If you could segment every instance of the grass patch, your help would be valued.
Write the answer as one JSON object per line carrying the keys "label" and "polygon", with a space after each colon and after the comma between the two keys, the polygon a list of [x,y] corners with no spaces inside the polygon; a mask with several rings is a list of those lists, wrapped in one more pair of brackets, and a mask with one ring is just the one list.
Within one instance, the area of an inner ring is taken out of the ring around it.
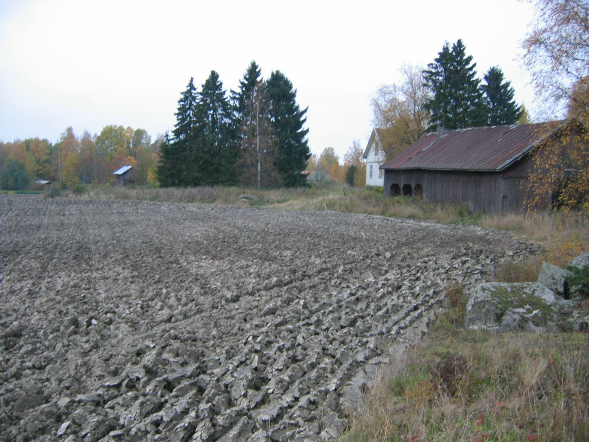
{"label": "grass patch", "polygon": [[[327,210],[343,212],[370,214],[423,220],[447,223],[474,223],[480,219],[480,215],[474,214],[463,206],[455,206],[430,203],[422,199],[401,197],[393,198],[384,198],[382,193],[369,188],[354,188],[330,182],[306,188],[261,190],[230,187],[166,188],[119,187],[108,186],[86,189],[77,189],[76,195],[69,193],[63,195],[97,199],[128,199],[158,201],[167,201],[233,205],[248,205],[262,208],[299,211],[306,210]],[[245,193],[255,195],[255,200],[247,202],[238,201],[239,196]]]}
{"label": "grass patch", "polygon": [[6,195],[26,195],[31,194],[31,195],[44,193],[43,191],[29,190],[12,190],[6,191],[8,190],[2,190],[1,194]]}
{"label": "grass patch", "polygon": [[341,437],[340,441],[509,441],[589,441],[589,335],[580,333],[560,334],[505,333],[465,330],[462,325],[451,326],[461,314],[462,308],[460,290],[454,286],[447,293],[448,307],[446,313],[439,318],[431,332],[414,348],[408,352],[403,362],[386,370],[380,381],[367,395],[365,408],[352,417],[350,430]]}
{"label": "grass patch", "polygon": [[536,282],[542,267],[542,263],[545,257],[541,256],[533,256],[521,261],[509,261],[504,263],[499,266],[495,274],[495,280],[498,282],[514,283],[529,282]]}

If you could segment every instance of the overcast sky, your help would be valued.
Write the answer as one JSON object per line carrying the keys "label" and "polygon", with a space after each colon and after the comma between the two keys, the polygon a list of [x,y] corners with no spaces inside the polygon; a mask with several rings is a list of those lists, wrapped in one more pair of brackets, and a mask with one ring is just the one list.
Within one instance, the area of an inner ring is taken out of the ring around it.
{"label": "overcast sky", "polygon": [[330,146],[342,157],[355,138],[365,147],[372,128],[370,98],[379,86],[399,81],[398,69],[402,63],[426,65],[436,58],[446,40],[452,44],[461,38],[469,55],[473,55],[480,78],[492,66],[499,66],[516,91],[516,100],[534,112],[533,94],[528,75],[518,58],[521,53],[521,42],[534,15],[529,4],[514,0],[481,0],[345,1],[299,0],[295,1],[193,0],[0,0],[0,141],[38,137],[56,142],[69,125],[80,137],[85,129],[97,135],[105,125],[113,124],[146,129],[152,137],[173,129],[178,98],[192,76],[199,89],[213,69],[218,72],[226,90],[235,89],[252,59],[258,63],[266,79],[274,69],[282,71],[297,89],[297,101],[302,108],[308,107],[307,122],[309,145],[315,154]]}

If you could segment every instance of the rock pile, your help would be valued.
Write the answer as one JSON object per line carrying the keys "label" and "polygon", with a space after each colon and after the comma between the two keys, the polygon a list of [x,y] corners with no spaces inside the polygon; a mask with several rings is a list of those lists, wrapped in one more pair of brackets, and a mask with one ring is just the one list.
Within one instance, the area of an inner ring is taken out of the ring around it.
{"label": "rock pile", "polygon": [[[501,331],[515,331],[519,330],[536,331],[589,331],[589,311],[582,306],[578,288],[571,283],[572,272],[544,262],[537,283],[484,283],[475,287],[470,295],[465,318],[467,329],[491,329]],[[589,265],[589,252],[575,258],[570,262],[571,266],[582,269]]]}
{"label": "rock pile", "polygon": [[473,227],[452,226],[328,212],[296,213],[200,205],[107,201],[75,201],[3,196],[2,245],[3,282],[0,287],[0,351],[1,440],[80,441],[160,440],[183,441],[242,441],[327,440],[338,436],[346,429],[349,410],[355,409],[380,368],[398,349],[416,342],[425,331],[450,282],[461,282],[469,286],[484,280],[502,260],[535,252],[534,248],[507,235]]}

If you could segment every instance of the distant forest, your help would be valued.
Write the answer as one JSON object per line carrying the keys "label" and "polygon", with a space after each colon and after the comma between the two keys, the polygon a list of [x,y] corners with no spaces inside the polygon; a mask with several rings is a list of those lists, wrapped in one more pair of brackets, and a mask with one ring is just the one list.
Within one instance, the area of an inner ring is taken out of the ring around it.
{"label": "distant forest", "polygon": [[82,185],[112,183],[114,171],[125,165],[133,166],[133,180],[138,185],[183,186],[216,185],[238,185],[262,188],[282,186],[289,187],[304,185],[306,181],[303,173],[311,155],[307,140],[308,129],[304,128],[307,109],[301,110],[296,101],[296,90],[286,76],[279,71],[272,72],[268,80],[264,80],[257,64],[252,61],[240,83],[238,91],[226,92],[217,72],[213,70],[200,89],[196,88],[192,77],[185,91],[180,94],[175,126],[171,134],[159,135],[153,140],[146,130],[114,125],[105,126],[97,136],[86,131],[80,136],[76,135],[72,127],[68,127],[55,145],[46,139],[33,138],[0,143],[1,184],[3,190],[15,190],[38,187],[35,182],[39,180],[58,182],[69,189]]}

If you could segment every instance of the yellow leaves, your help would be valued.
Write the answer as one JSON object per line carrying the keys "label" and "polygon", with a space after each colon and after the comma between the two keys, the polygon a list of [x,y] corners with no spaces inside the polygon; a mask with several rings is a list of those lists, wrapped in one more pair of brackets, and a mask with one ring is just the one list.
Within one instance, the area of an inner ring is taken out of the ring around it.
{"label": "yellow leaves", "polygon": [[528,196],[526,203],[526,209],[558,208],[567,212],[573,209],[581,209],[589,205],[589,141],[587,132],[579,125],[575,123],[570,123],[561,130],[557,136],[550,137],[548,142],[539,147],[532,157],[533,169],[530,174],[527,192]]}
{"label": "yellow leaves", "polygon": [[67,155],[63,163],[62,170],[62,182],[66,187],[71,189],[75,186],[79,184],[78,167],[79,169],[79,158],[77,152],[71,152],[65,155]]}
{"label": "yellow leaves", "polygon": [[387,129],[383,146],[387,159],[409,146],[424,134],[429,120],[429,112],[424,109],[424,104],[431,95],[423,84],[422,73],[422,67],[405,65],[399,70],[403,80],[400,84],[386,85],[379,87],[371,101],[373,112],[373,122],[376,127]]}
{"label": "yellow leaves", "polygon": [[545,258],[547,262],[564,268],[573,258],[589,250],[589,242],[587,237],[582,235],[577,232],[572,233],[563,234],[556,234],[552,240],[553,242],[547,252]]}
{"label": "yellow leaves", "polygon": [[2,160],[3,162],[9,159],[14,159],[19,161],[24,164],[26,161],[27,156],[27,152],[26,145],[18,140],[12,143],[5,143],[2,152]]}
{"label": "yellow leaves", "polygon": [[25,169],[28,175],[31,179],[31,180],[35,180],[37,177],[37,165],[34,157],[29,151],[29,153],[24,164],[25,165]]}

